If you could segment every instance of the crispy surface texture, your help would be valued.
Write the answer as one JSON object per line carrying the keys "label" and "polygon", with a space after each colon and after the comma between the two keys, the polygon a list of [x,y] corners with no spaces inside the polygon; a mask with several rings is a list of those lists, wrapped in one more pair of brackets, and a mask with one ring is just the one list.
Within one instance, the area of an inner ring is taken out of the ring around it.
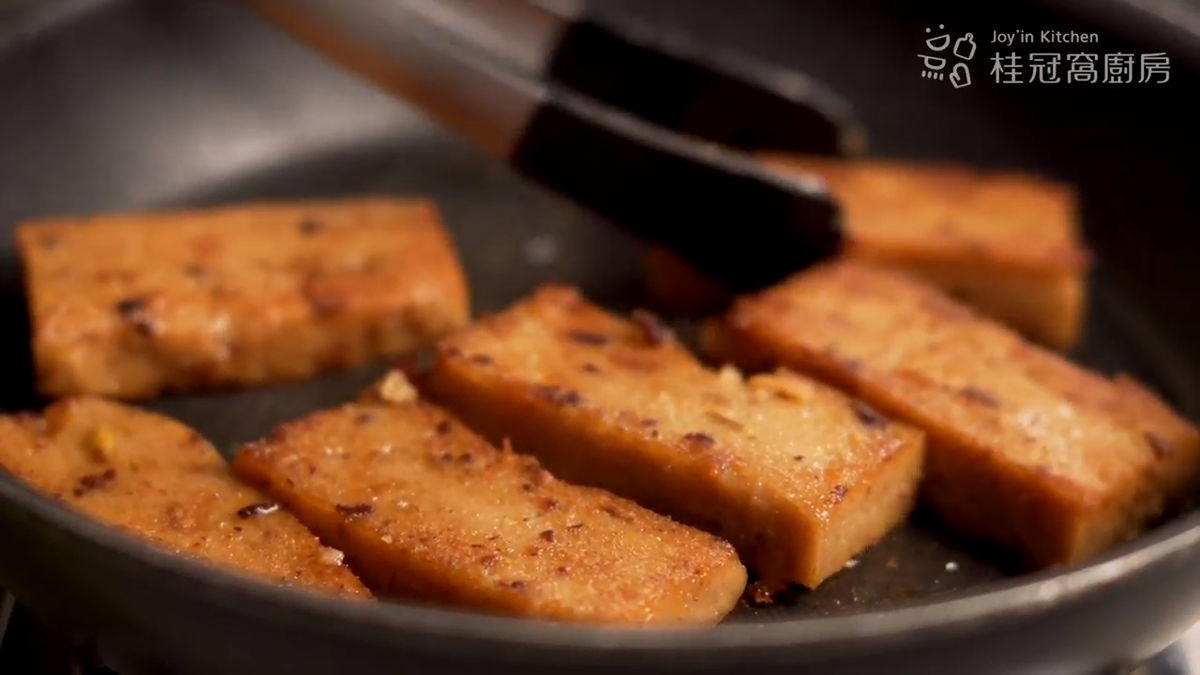
{"label": "crispy surface texture", "polygon": [[370,598],[370,593],[342,561],[342,552],[325,547],[293,516],[277,507],[264,495],[236,479],[213,446],[188,427],[160,415],[90,397],[64,399],[48,407],[42,416],[29,414],[0,417],[0,465],[15,476],[99,522],[171,552],[276,583],[349,597]]}
{"label": "crispy surface texture", "polygon": [[923,492],[949,525],[1016,550],[1034,567],[1077,562],[1135,535],[1162,512],[1166,503],[1186,490],[1200,464],[1200,441],[1196,429],[1145,388],[1126,377],[1110,379],[1082,369],[955,302],[931,286],[901,275],[849,261],[817,267],[769,290],[737,300],[726,317],[706,329],[706,349],[713,357],[754,368],[784,365],[816,375],[863,397],[878,409],[925,429],[929,440]]}
{"label": "crispy surface texture", "polygon": [[[767,165],[783,171],[798,171],[818,174],[843,205],[849,237],[846,257],[911,274],[931,283],[1038,342],[1063,351],[1075,343],[1085,314],[1088,253],[1080,242],[1074,193],[1069,187],[1032,176],[1013,173],[985,172],[961,166],[787,156],[765,157]],[[728,299],[727,293],[669,252],[657,250],[647,258],[647,289],[655,305],[676,311],[695,312],[714,309]]]}
{"label": "crispy surface texture", "polygon": [[128,399],[150,398],[162,392],[250,386],[301,379],[325,370],[407,355],[469,320],[467,288],[457,256],[432,204],[419,200],[361,198],[344,201],[247,205],[213,210],[102,216],[83,220],[59,219],[22,224],[15,233],[29,294],[38,389],[45,396],[89,394]]}
{"label": "crispy surface texture", "polygon": [[885,420],[863,405],[809,379],[781,372],[745,381],[734,368],[719,372],[705,369],[652,317],[640,312],[632,322],[603,311],[566,286],[544,286],[530,298],[444,340],[427,384],[432,393],[490,439],[510,438],[521,451],[536,454],[549,470],[565,480],[605,488],[731,541],[768,589],[796,582],[813,588],[906,517],[915,495],[924,449],[923,435],[917,430]]}
{"label": "crispy surface texture", "polygon": [[532,618],[619,625],[715,623],[735,606],[745,587],[747,573],[729,544],[604,492],[557,481],[531,458],[495,448],[438,408],[421,401],[396,372],[384,388],[384,396],[317,413],[281,427],[270,439],[243,447],[235,461],[235,470],[279,499],[322,536],[344,549],[352,566],[380,594],[442,602]]}

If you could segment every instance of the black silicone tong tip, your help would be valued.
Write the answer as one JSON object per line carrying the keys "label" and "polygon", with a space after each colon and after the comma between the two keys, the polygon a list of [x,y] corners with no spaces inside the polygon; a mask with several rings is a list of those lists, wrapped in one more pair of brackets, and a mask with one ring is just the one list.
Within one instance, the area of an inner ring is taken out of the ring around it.
{"label": "black silicone tong tip", "polygon": [[618,21],[582,15],[569,22],[547,67],[548,78],[595,99],[682,134],[746,150],[766,150],[827,155],[859,155],[866,141],[864,129],[856,120],[850,105],[825,85],[799,73],[699,44],[694,39],[626,19]]}
{"label": "black silicone tong tip", "polygon": [[560,91],[547,94],[510,158],[515,167],[526,176],[570,198],[649,241],[675,251],[705,273],[726,283],[735,292],[750,292],[777,282],[794,272],[836,254],[844,243],[838,207],[822,186],[772,172],[751,160],[713,145],[705,146],[649,125],[621,112]]}

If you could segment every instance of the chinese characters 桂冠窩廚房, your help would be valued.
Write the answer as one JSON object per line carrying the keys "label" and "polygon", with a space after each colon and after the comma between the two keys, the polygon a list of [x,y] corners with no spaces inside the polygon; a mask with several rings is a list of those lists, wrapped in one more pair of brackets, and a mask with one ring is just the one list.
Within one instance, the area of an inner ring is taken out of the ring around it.
{"label": "chinese characters \u6842\u51a0\u7aa9\u5eda\u623f", "polygon": [[1156,83],[1163,84],[1169,81],[1170,75],[1169,64],[1170,66],[1169,58],[1164,51],[1158,53],[1142,54],[1140,58],[1140,74],[1139,83],[1147,83],[1152,81],[1155,76],[1162,76]]}
{"label": "chinese characters \u6842\u51a0\u7aa9\u5eda\u623f", "polygon": [[1023,65],[1020,61],[1020,55],[1015,53],[1011,53],[1006,56],[997,53],[992,58],[993,64],[991,72],[997,83],[1004,84],[1016,84],[1022,82]]}
{"label": "chinese characters \u6842\u51a0\u7aa9\u5eda\u623f", "polygon": [[[949,32],[926,39],[926,47],[935,54],[947,51],[959,60],[951,66],[949,74],[943,72],[949,64],[947,57],[924,54],[917,55],[923,61],[922,77],[938,81],[948,80],[954,88],[961,88],[971,84],[971,74],[967,62],[971,60],[975,54],[977,46],[971,33],[967,33],[953,41],[953,45],[951,49],[952,37]],[[938,24],[939,31],[946,29],[944,24]],[[932,33],[934,29],[926,28],[926,33]]]}
{"label": "chinese characters \u6842\u51a0\u7aa9\u5eda\u623f", "polygon": [[1061,81],[1057,71],[1061,60],[1061,55],[1056,53],[1033,53],[1029,55],[1031,69],[1030,82],[1049,84],[1055,84]]}
{"label": "chinese characters \u6842\u51a0\u7aa9\u5eda\u623f", "polygon": [[[1066,55],[1066,83],[1094,83],[1111,84],[1148,83],[1164,84],[1170,80],[1169,58],[1164,52],[1136,55],[1129,53],[1113,53],[1101,55],[1092,53],[1075,53]],[[1013,52],[1003,54],[996,52],[992,58],[991,74],[997,84],[1011,84],[1030,83],[1055,84],[1065,81],[1059,74],[1059,69],[1063,62],[1063,55],[1055,53],[1030,53],[1024,61],[1021,54]]]}
{"label": "chinese characters \u6842\u51a0\u7aa9\u5eda\u623f", "polygon": [[1098,81],[1098,73],[1094,65],[1098,59],[1098,54],[1077,53],[1067,55],[1069,66],[1067,77],[1067,83],[1094,83]]}
{"label": "chinese characters \u6842\u51a0\u7aa9\u5eda\u623f", "polygon": [[1134,54],[1116,53],[1114,54],[1105,54],[1103,58],[1103,70],[1102,83],[1125,84],[1133,81]]}

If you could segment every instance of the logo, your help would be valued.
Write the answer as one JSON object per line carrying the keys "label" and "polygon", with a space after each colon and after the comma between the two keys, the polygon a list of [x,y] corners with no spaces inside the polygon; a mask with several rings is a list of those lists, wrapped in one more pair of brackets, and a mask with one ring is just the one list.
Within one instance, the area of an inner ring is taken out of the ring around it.
{"label": "logo", "polygon": [[1117,84],[1144,83],[1166,84],[1170,78],[1170,59],[1164,52],[1137,55],[1132,53],[1072,53],[1064,54],[1045,52],[1032,53],[1024,55],[1013,52],[1002,54],[998,52],[991,57],[992,65],[991,74],[997,84],[1060,84]]}
{"label": "logo", "polygon": [[[922,77],[938,81],[948,81],[955,88],[967,87],[972,83],[970,67],[968,63],[974,57],[977,47],[972,34],[968,32],[955,40],[949,32],[926,39],[925,46],[934,54],[917,54],[923,63]],[[945,31],[945,25],[939,23],[938,32]],[[957,62],[950,64],[950,55],[956,58]],[[933,33],[933,28],[925,28],[927,34]]]}

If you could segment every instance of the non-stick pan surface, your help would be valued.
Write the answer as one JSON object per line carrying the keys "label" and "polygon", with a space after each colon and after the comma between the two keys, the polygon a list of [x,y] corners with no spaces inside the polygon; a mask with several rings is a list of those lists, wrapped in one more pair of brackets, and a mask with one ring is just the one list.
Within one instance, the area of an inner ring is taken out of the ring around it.
{"label": "non-stick pan surface", "polygon": [[[796,592],[782,607],[742,610],[711,634],[587,631],[414,607],[345,605],[242,582],[146,549],[66,513],[0,474],[0,582],[36,611],[67,627],[94,636],[134,673],[160,666],[179,673],[330,672],[380,673],[428,667],[551,672],[629,667],[771,672],[818,664],[831,672],[1084,672],[1145,658],[1167,645],[1200,617],[1200,517],[1186,509],[1147,536],[1081,569],[1014,578],[1001,556],[968,548],[919,516],[813,593]],[[641,245],[559,199],[540,193],[383,95],[348,77],[228,5],[209,2],[101,2],[0,52],[0,222],[6,227],[27,216],[375,192],[428,195],[437,200],[462,252],[477,311],[497,310],[546,280],[569,281],[611,307],[629,307],[639,302]],[[1168,85],[996,85],[986,77],[992,31],[1070,28],[1059,18],[978,3],[967,17],[947,3],[904,14],[887,2],[835,3],[738,2],[681,1],[620,4],[702,36],[805,70],[835,85],[854,102],[871,130],[875,153],[913,158],[942,158],[1039,171],[1080,185],[1087,236],[1099,257],[1087,335],[1074,357],[1103,371],[1128,371],[1151,384],[1195,418],[1200,322],[1189,306],[1200,289],[1192,177],[1195,78],[1178,67]],[[194,425],[227,453],[285,420],[352,397],[379,369],[366,369],[279,388],[158,400],[150,406]],[[7,409],[31,406],[27,328],[16,261],[6,237],[0,249],[0,343],[7,357],[0,393]],[[976,82],[962,90],[921,78],[918,58],[927,25],[977,35]],[[1100,54],[1124,47],[1103,35]]]}

